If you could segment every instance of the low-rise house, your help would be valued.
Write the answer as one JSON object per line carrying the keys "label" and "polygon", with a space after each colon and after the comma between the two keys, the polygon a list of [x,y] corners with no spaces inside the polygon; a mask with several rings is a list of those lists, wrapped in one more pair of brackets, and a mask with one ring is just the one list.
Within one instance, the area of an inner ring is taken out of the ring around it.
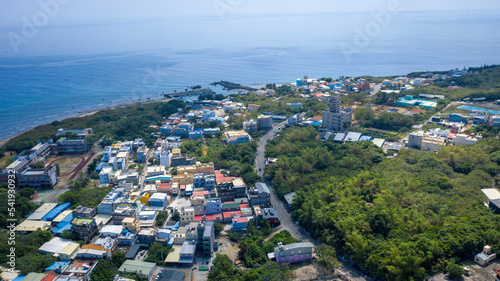
{"label": "low-rise house", "polygon": [[45,269],[45,272],[49,271],[53,271],[58,274],[60,274],[70,265],[71,261],[69,260],[60,260],[62,261],[57,261],[53,263]]}
{"label": "low-rise house", "polygon": [[435,137],[427,136],[429,137],[424,137],[423,141],[422,139],[422,144],[421,149],[424,150],[429,150],[435,152],[436,152],[444,148],[445,145],[446,147],[446,139],[441,137]]}
{"label": "low-rise house", "polygon": [[474,261],[477,263],[482,266],[486,266],[487,265],[493,260],[496,258],[496,254],[495,253],[491,253],[491,247],[487,245],[484,247],[482,252],[476,255],[475,254]]}
{"label": "low-rise house", "polygon": [[246,229],[248,222],[248,218],[246,217],[240,217],[238,218],[233,218],[232,221],[232,227],[234,231],[241,231],[245,229]]}
{"label": "low-rise house", "polygon": [[188,133],[189,140],[190,139],[191,139],[195,140],[200,139],[203,137],[203,131],[201,130],[197,130],[199,131],[192,131]]}
{"label": "low-rise house", "polygon": [[467,123],[467,116],[465,116],[459,113],[450,113],[449,116],[449,122],[466,123]]}
{"label": "low-rise house", "polygon": [[274,256],[279,264],[288,263],[295,263],[304,261],[312,259],[314,245],[309,242],[297,243],[289,244],[284,246],[280,241],[277,247],[275,247],[274,252]]}
{"label": "low-rise house", "polygon": [[492,124],[492,125],[496,126],[500,126],[500,115],[494,115],[496,116],[491,116],[491,119],[490,117]]}
{"label": "low-rise house", "polygon": [[253,216],[252,208],[248,207],[249,208],[245,207],[243,208],[241,208],[242,216],[245,217],[249,217]]}
{"label": "low-rise house", "polygon": [[242,215],[241,211],[232,211],[228,212],[224,212],[223,215],[224,223],[231,223],[231,222],[234,217],[241,217]]}
{"label": "low-rise house", "polygon": [[148,166],[147,168],[147,172],[146,176],[149,177],[163,175],[165,175],[165,167],[163,166]]}
{"label": "low-rise house", "polygon": [[452,139],[452,143],[455,145],[473,145],[477,144],[478,139],[474,137],[471,137],[464,134],[456,134]]}
{"label": "low-rise house", "polygon": [[156,211],[141,211],[139,214],[139,219],[141,228],[144,228],[153,227],[155,224],[157,213]]}
{"label": "low-rise house", "polygon": [[248,107],[249,112],[251,112],[257,110],[261,107],[261,105],[253,104],[249,104]]}
{"label": "low-rise house", "polygon": [[489,206],[490,208],[494,214],[500,214],[500,199],[494,199],[489,202]]}
{"label": "low-rise house", "polygon": [[161,243],[165,245],[167,244],[171,237],[172,233],[172,231],[168,229],[158,229],[157,235],[156,238],[156,242]]}
{"label": "low-rise house", "polygon": [[267,218],[267,219],[272,227],[275,227],[279,225],[280,223],[280,221],[274,208],[264,208],[263,210],[262,208],[263,218]]}
{"label": "low-rise house", "polygon": [[118,270],[120,274],[128,274],[135,273],[141,278],[143,278],[150,281],[153,274],[156,270],[156,264],[154,263],[137,261],[133,260],[126,260],[121,266]]}
{"label": "low-rise house", "polygon": [[90,280],[90,276],[93,270],[94,270],[98,263],[98,261],[92,261],[76,260],[71,263],[59,278],[59,279],[64,278],[70,278],[63,281],[76,281],[74,280],[83,281],[88,281]]}
{"label": "low-rise house", "polygon": [[167,207],[168,203],[168,198],[167,194],[158,192],[156,193],[155,193],[149,198],[148,202],[150,206],[155,206],[164,208]]}
{"label": "low-rise house", "polygon": [[344,140],[346,136],[346,134],[342,133],[337,133],[334,138],[334,142],[337,143],[342,143]]}
{"label": "low-rise house", "polygon": [[112,214],[112,220],[113,224],[118,225],[122,224],[123,220],[127,218],[133,218],[136,216],[137,212],[137,207],[128,206],[124,205],[120,205],[115,208],[115,209]]}
{"label": "low-rise house", "polygon": [[187,155],[177,155],[176,157],[175,153],[172,158],[172,165],[175,169],[176,168],[180,166],[186,166],[195,165],[196,163],[196,157],[190,157]]}
{"label": "low-rise house", "polygon": [[[194,194],[191,198],[191,202],[192,206],[205,206],[205,196],[201,195],[198,195],[194,196]],[[205,212],[204,214],[206,214]]]}
{"label": "low-rise house", "polygon": [[290,116],[288,119],[288,125],[294,126],[299,124],[303,119],[301,114],[297,114]]}
{"label": "low-rise house", "polygon": [[157,231],[159,231],[155,228],[148,228],[146,229],[142,229],[139,233],[138,231],[137,239],[138,237],[138,242],[143,243],[148,243],[150,244],[155,242],[156,241]]}
{"label": "low-rise house", "polygon": [[197,245],[196,241],[184,241],[184,242],[181,249],[180,250],[180,258],[178,262],[178,263],[183,264],[193,264],[196,251],[197,247]]}
{"label": "low-rise house", "polygon": [[62,136],[66,134],[67,133],[76,134],[78,139],[83,139],[87,136],[93,134],[93,132],[92,128],[78,129],[66,129],[60,128],[56,134],[56,136]]}
{"label": "low-rise house", "polygon": [[494,200],[500,199],[500,192],[495,188],[488,188],[486,189],[481,189],[481,190],[486,197],[486,199],[489,201],[486,203],[490,204],[489,203]]}
{"label": "low-rise house", "polygon": [[177,183],[180,185],[194,184],[193,183],[193,175],[190,174],[186,172],[173,176],[172,181],[173,183]]}
{"label": "low-rise house", "polygon": [[99,231],[100,235],[100,237],[106,237],[117,238],[122,233],[123,229],[124,228],[120,225],[106,225]]}
{"label": "low-rise house", "polygon": [[77,258],[82,259],[103,259],[111,256],[111,250],[105,247],[106,246],[91,244],[86,244],[88,245],[83,245],[79,251],[77,253]]}
{"label": "low-rise house", "polygon": [[182,245],[186,240],[186,236],[187,228],[185,227],[179,227],[177,231],[175,232],[171,238],[175,239],[173,241],[174,246],[175,245]]}
{"label": "low-rise house", "polygon": [[259,205],[262,208],[266,208],[269,206],[270,200],[270,192],[266,184],[264,183],[259,182],[255,184],[255,188],[251,189],[248,194],[247,196],[249,202],[251,206]]}
{"label": "low-rise house", "polygon": [[107,185],[111,183],[112,179],[112,177],[113,167],[109,166],[106,166],[105,168],[104,166],[99,174],[100,185]]}
{"label": "low-rise house", "polygon": [[324,133],[321,137],[321,140],[324,141],[328,141],[333,134],[334,133],[328,132]]}
{"label": "low-rise house", "polygon": [[30,220],[25,220],[15,227],[15,231],[21,233],[35,232],[39,229],[44,230],[49,230],[51,226],[51,223],[46,221]]}
{"label": "low-rise house", "polygon": [[373,141],[373,142],[376,146],[380,147],[380,148],[384,146],[385,142],[385,139],[375,138]]}
{"label": "low-rise house", "polygon": [[[226,144],[239,144],[249,142],[251,139],[250,135],[247,132],[243,131],[228,131],[224,133],[225,139]],[[272,123],[272,118],[271,121]]]}
{"label": "low-rise house", "polygon": [[[43,254],[51,254],[55,257],[60,257],[62,261],[66,257],[66,260],[70,260],[75,258],[77,249],[80,248],[79,244],[74,242],[70,240],[64,239],[58,237],[54,237],[49,241],[43,244],[38,250]],[[61,251],[64,254],[60,255]]]}
{"label": "low-rise house", "polygon": [[137,162],[139,163],[143,163],[147,161],[147,156],[149,152],[149,150],[146,146],[142,146],[137,149]]}
{"label": "low-rise house", "polygon": [[214,174],[215,170],[214,168],[214,164],[211,162],[209,163],[198,163],[196,166],[196,173],[205,174],[209,175]]}
{"label": "low-rise house", "polygon": [[61,261],[66,261],[75,259],[78,251],[80,250],[80,245],[77,243],[72,243],[59,251],[58,256]]}
{"label": "low-rise house", "polygon": [[345,141],[351,142],[355,142],[359,140],[362,135],[362,133],[354,132],[348,132],[347,136],[345,137]]}
{"label": "low-rise house", "polygon": [[284,198],[287,204],[287,209],[289,210],[293,209],[292,208],[293,199],[296,197],[296,193],[295,192],[291,192],[291,193],[286,194],[285,193]]}
{"label": "low-rise house", "polygon": [[220,199],[218,198],[213,198],[205,201],[206,214],[208,215],[217,213],[221,213],[222,208],[222,204]]}
{"label": "low-rise house", "polygon": [[224,212],[239,211],[240,209],[240,203],[232,202],[233,203],[227,202],[222,204],[222,211]]}
{"label": "low-rise house", "polygon": [[137,237],[137,232],[135,231],[123,230],[121,234],[117,237],[118,245],[123,245],[132,246],[135,244]]}
{"label": "low-rise house", "polygon": [[162,183],[158,185],[158,187],[157,191],[161,193],[164,193],[168,195],[172,195],[171,184],[172,183]]}

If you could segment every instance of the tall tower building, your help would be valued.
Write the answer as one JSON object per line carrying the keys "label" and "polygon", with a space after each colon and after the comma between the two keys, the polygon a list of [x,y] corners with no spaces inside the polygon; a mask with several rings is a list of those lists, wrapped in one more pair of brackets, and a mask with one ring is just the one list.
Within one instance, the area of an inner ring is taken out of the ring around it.
{"label": "tall tower building", "polygon": [[336,113],[340,113],[341,109],[340,104],[340,95],[336,94],[334,94],[331,98],[329,104],[329,108],[330,112]]}
{"label": "tall tower building", "polygon": [[323,128],[327,130],[338,131],[343,131],[350,127],[352,124],[353,109],[350,107],[341,108],[340,103],[340,95],[334,93],[330,99],[330,100],[328,109],[323,111],[323,119],[322,124]]}

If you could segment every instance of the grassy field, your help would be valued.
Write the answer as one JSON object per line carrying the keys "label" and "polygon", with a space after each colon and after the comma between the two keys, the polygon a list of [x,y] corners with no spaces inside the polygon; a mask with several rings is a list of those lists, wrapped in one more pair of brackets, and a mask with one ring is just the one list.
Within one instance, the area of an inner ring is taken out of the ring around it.
{"label": "grassy field", "polygon": [[459,109],[458,107],[462,106],[462,104],[458,105],[454,105],[447,108],[441,115],[447,116],[451,113],[458,113],[463,114],[468,116],[470,113],[470,111],[469,110]]}
{"label": "grassy field", "polygon": [[10,164],[10,162],[9,158],[13,157],[12,156],[10,152],[6,152],[4,156],[5,157],[0,158],[0,168],[4,168]]}
{"label": "grassy field", "polygon": [[[61,159],[60,159],[55,162],[54,165],[57,164],[61,165],[60,166],[60,167],[67,166],[71,166],[75,167],[81,162],[81,158],[77,157],[69,157]],[[48,161],[49,163],[58,158],[52,158]]]}

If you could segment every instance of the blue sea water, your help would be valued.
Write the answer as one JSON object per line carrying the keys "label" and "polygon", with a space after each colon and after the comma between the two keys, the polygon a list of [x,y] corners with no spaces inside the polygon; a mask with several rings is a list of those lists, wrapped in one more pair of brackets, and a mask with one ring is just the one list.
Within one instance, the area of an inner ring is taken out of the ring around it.
{"label": "blue sea water", "polygon": [[[500,62],[500,19],[497,11],[468,11],[464,12],[403,12],[393,16],[387,26],[382,26],[361,44],[356,45],[357,35],[375,20],[371,13],[296,15],[279,15],[228,17],[175,18],[171,19],[109,24],[86,24],[42,27],[34,38],[19,47],[19,52],[15,53],[6,35],[13,32],[19,34],[20,27],[0,27],[0,140],[38,125],[73,116],[95,109],[141,100],[160,98],[162,93],[182,91],[189,86],[199,85],[206,86],[215,81],[226,80],[247,85],[260,85],[270,82],[290,82],[305,75],[312,77],[337,77],[341,75],[399,75],[414,71],[445,70]],[[349,46],[355,53],[347,56],[342,47]]]}

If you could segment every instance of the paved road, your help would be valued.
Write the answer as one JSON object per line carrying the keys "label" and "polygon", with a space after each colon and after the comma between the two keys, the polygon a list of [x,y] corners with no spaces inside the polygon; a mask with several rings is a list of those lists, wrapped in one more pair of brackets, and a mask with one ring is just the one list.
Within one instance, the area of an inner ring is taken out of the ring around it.
{"label": "paved road", "polygon": [[[295,223],[285,208],[284,204],[278,197],[271,182],[266,182],[271,192],[271,202],[281,222],[281,226],[289,231],[294,238],[311,243],[316,246],[320,245],[321,243],[313,238],[299,226]],[[260,140],[257,148],[256,165],[257,173],[263,177],[265,165],[265,147],[268,141],[274,137],[278,131],[285,127],[287,120],[275,126],[264,136]],[[341,260],[338,260],[340,267],[339,271],[350,278],[351,280],[358,281],[363,281],[372,280],[371,278],[367,277],[361,272],[355,269],[348,263]]]}
{"label": "paved road", "polygon": [[382,87],[382,83],[377,83],[379,84],[376,84],[371,92],[370,92],[369,96],[372,96],[376,94],[380,91]]}
{"label": "paved road", "polygon": [[150,148],[146,157],[146,161],[143,163],[136,163],[137,165],[139,164],[143,164],[143,171],[141,175],[139,175],[138,186],[139,190],[141,191],[144,189],[145,185],[145,181],[147,172],[148,164],[148,159],[153,156],[154,151],[152,147],[151,150]]}

